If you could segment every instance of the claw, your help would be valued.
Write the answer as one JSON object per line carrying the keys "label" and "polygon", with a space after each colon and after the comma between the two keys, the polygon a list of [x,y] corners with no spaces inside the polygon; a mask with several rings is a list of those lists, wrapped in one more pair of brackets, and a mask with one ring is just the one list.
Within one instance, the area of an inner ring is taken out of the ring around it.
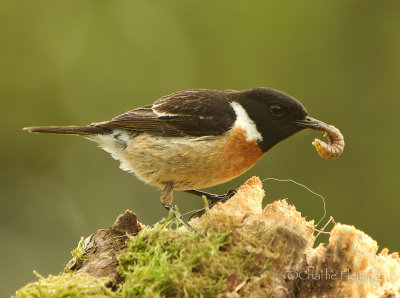
{"label": "claw", "polygon": [[174,206],[167,204],[162,204],[168,211],[172,212],[177,219],[191,232],[195,233],[195,231],[193,227],[184,219],[182,215],[179,214],[179,213]]}
{"label": "claw", "polygon": [[[237,193],[237,189],[229,189],[227,193],[224,195],[217,195],[199,191],[195,190],[187,191],[188,192],[197,195],[201,196],[205,196],[210,202],[208,206],[209,210],[210,209],[216,204],[220,202],[224,203],[227,201]],[[207,209],[203,208],[194,213],[189,217],[189,221],[193,218],[197,217],[201,217],[205,212],[206,210]]]}

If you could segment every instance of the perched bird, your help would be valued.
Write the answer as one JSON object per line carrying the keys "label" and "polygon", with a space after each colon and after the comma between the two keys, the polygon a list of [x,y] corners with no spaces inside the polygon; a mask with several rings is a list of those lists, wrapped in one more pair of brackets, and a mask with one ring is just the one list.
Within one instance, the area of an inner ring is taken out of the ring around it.
{"label": "perched bird", "polygon": [[274,145],[305,128],[315,128],[323,123],[310,117],[302,104],[294,98],[280,91],[269,88],[255,88],[249,90],[229,92],[203,89],[184,90],[162,97],[152,104],[131,110],[108,121],[95,123],[85,126],[37,126],[23,128],[31,132],[81,135],[97,143],[114,158],[121,162],[121,169],[133,173],[141,180],[148,184],[162,188],[161,201],[165,208],[172,211],[173,190],[180,190],[199,195],[205,195],[212,203],[232,196],[233,190],[223,197],[206,193],[197,190],[226,182],[241,175],[249,169]]}

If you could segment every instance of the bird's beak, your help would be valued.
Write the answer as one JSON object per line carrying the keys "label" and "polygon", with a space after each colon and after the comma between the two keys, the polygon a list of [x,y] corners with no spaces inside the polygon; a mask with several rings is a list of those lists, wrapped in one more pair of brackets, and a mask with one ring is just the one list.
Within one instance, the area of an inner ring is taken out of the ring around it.
{"label": "bird's beak", "polygon": [[299,126],[307,128],[318,129],[321,127],[326,126],[328,125],[323,122],[308,116],[303,120],[298,120],[294,122]]}

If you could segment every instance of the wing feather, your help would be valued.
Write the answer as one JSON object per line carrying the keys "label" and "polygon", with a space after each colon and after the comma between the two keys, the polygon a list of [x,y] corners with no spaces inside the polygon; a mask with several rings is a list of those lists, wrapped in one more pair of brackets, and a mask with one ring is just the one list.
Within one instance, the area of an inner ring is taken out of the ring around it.
{"label": "wing feather", "polygon": [[186,90],[162,97],[152,105],[145,106],[132,110],[113,118],[109,121],[91,124],[97,126],[126,129],[153,134],[168,136],[199,136],[218,135],[222,134],[231,128],[235,120],[235,114],[229,103],[230,99],[226,92],[210,90],[196,89],[198,90]]}

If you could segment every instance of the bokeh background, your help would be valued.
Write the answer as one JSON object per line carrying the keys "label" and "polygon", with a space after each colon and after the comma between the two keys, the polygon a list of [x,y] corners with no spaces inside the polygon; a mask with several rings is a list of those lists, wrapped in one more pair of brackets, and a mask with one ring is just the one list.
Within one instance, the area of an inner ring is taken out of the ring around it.
{"label": "bokeh background", "polygon": [[[215,193],[224,193],[227,189],[236,187],[253,175],[297,180],[326,198],[327,212],[339,222],[355,225],[377,240],[381,248],[399,249],[400,176],[399,172],[400,84],[400,1],[319,1],[315,0],[291,1],[110,1],[100,0],[24,1],[2,1],[0,8],[0,97],[1,101],[0,194],[1,275],[0,296],[7,297],[24,284],[35,279],[33,269],[44,275],[61,272],[80,237],[110,226],[117,215],[129,208],[137,213],[141,222],[151,225],[167,214],[159,202],[159,191],[144,184],[118,168],[118,163],[93,143],[79,137],[51,135],[31,135],[20,130],[23,126],[40,125],[81,125],[104,120],[138,106],[148,104],[168,93],[188,88],[241,89],[266,86],[282,90],[300,99],[313,117],[335,125],[343,132],[347,145],[341,159],[330,161],[319,158],[311,144],[314,137],[321,137],[321,132],[305,131],[276,146],[250,171],[229,183],[208,190]],[[323,212],[321,200],[301,188],[288,183],[266,182],[266,202],[286,197],[308,218],[319,219]],[[176,193],[175,201],[183,212],[201,207],[202,201],[187,194]]]}

